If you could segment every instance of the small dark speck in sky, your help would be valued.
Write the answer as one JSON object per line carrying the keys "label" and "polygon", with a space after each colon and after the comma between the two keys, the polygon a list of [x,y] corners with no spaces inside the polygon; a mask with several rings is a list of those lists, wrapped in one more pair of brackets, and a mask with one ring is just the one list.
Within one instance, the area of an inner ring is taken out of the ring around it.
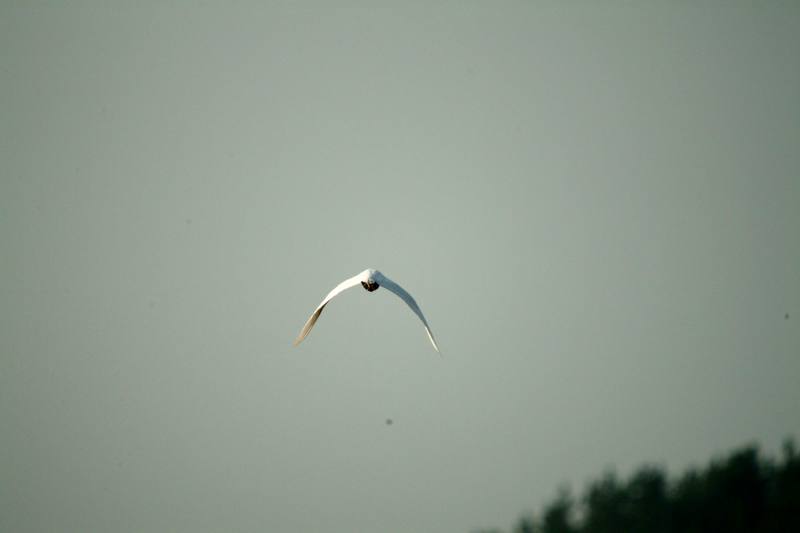
{"label": "small dark speck in sky", "polygon": [[391,425],[393,424],[393,420],[391,418],[387,418],[386,421],[386,425]]}
{"label": "small dark speck in sky", "polygon": [[789,313],[786,313],[784,317],[786,321],[787,320],[789,319]]}

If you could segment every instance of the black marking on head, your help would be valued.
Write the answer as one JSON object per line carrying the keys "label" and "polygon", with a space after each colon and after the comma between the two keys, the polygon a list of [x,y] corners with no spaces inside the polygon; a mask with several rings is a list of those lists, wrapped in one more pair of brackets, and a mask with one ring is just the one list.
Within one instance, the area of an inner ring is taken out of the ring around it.
{"label": "black marking on head", "polygon": [[361,283],[365,290],[372,292],[376,290],[379,286],[375,281],[371,280],[370,280],[365,281],[367,282],[363,281]]}

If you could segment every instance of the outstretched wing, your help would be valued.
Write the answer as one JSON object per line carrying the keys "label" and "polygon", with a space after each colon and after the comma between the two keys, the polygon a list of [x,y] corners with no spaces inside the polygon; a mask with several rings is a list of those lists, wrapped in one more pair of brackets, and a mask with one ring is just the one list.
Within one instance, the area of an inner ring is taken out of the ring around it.
{"label": "outstretched wing", "polygon": [[384,275],[376,273],[379,286],[383,287],[400,297],[420,319],[424,325],[427,334],[435,350],[440,353],[429,326],[421,310],[412,296],[399,285]]}
{"label": "outstretched wing", "polygon": [[361,278],[361,273],[344,281],[338,285],[331,291],[327,295],[315,310],[306,322],[298,336],[293,343],[296,346],[307,336],[315,324],[325,306],[329,301],[340,293],[347,289],[360,284]]}

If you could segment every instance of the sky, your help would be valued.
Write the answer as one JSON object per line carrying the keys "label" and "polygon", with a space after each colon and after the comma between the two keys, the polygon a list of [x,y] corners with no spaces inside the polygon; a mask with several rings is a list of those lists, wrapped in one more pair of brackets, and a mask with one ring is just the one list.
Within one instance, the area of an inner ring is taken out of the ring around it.
{"label": "sky", "polygon": [[[508,527],[523,513],[540,509],[565,484],[576,492],[609,467],[623,475],[646,463],[677,472],[750,442],[773,454],[788,436],[800,437],[800,8],[797,2],[461,2],[411,3],[0,2],[0,529],[10,531],[299,531],[469,532],[484,527]],[[316,305],[337,283],[367,268],[377,268],[415,295],[443,352],[437,356],[415,315],[387,290],[351,289],[329,304],[310,336],[296,348],[291,343]]]}

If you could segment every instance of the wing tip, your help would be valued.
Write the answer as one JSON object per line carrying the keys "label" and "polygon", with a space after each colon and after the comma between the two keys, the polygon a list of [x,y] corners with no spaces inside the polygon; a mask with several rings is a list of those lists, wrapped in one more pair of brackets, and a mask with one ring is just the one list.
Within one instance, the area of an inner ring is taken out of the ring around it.
{"label": "wing tip", "polygon": [[432,334],[429,328],[426,325],[425,329],[431,343],[437,353],[441,356],[442,356],[442,354],[435,340],[434,339]]}

